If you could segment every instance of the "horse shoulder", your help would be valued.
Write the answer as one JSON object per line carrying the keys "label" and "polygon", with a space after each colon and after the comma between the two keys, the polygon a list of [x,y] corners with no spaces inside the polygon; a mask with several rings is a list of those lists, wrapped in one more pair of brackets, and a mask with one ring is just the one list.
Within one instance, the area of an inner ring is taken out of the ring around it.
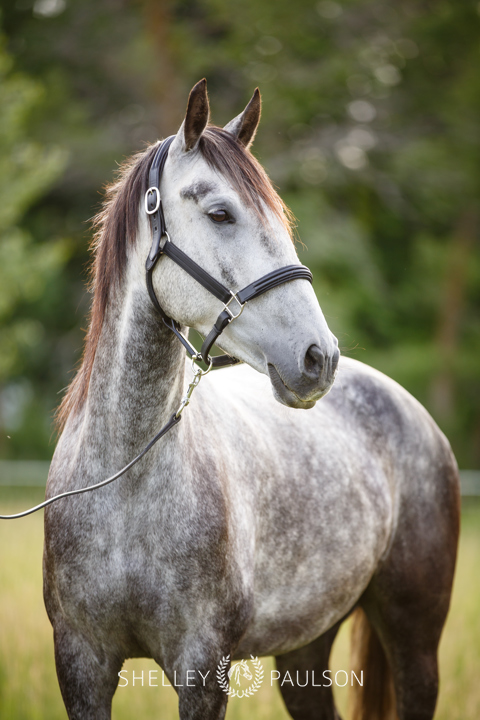
{"label": "horse shoulder", "polygon": [[458,511],[459,499],[459,483],[458,468],[448,440],[424,407],[400,385],[377,370],[351,359],[343,359],[335,387],[327,399],[344,419],[346,426],[361,439],[367,452],[379,458],[391,490],[394,508],[394,528],[398,527],[399,518],[418,524],[420,515],[427,513],[432,521],[432,527],[439,526]]}
{"label": "horse shoulder", "polygon": [[396,382],[382,373],[360,362],[343,357],[334,389],[326,399],[344,419],[346,426],[363,433],[364,440],[370,451],[387,451],[391,456],[396,458],[399,469],[417,464],[424,465],[439,461],[449,463],[455,463],[448,441],[427,411],[415,398]]}

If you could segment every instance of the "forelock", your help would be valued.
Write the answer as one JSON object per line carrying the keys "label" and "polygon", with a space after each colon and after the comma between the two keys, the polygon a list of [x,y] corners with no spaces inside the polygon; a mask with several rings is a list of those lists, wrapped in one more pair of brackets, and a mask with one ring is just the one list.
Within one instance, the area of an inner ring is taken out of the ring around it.
{"label": "forelock", "polygon": [[256,212],[262,222],[266,222],[266,211],[270,210],[282,223],[292,238],[293,231],[293,215],[277,193],[264,169],[249,150],[245,149],[231,134],[216,126],[208,126],[200,139],[198,149],[209,166],[226,179],[238,193],[242,201]]}

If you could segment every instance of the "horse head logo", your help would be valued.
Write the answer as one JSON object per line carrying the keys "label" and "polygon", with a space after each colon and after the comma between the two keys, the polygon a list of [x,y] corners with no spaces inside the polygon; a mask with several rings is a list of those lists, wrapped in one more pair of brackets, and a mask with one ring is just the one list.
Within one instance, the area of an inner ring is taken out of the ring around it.
{"label": "horse head logo", "polygon": [[233,665],[228,672],[228,677],[231,681],[232,675],[237,685],[240,685],[240,678],[243,677],[248,680],[252,680],[252,674],[245,660],[241,660]]}
{"label": "horse head logo", "polygon": [[[217,680],[221,688],[230,697],[251,697],[260,687],[264,678],[264,673],[262,665],[258,658],[251,655],[251,661],[254,671],[251,670],[244,659],[232,665],[227,673],[227,668],[230,663],[230,655],[222,657],[216,671]],[[241,678],[251,681],[247,687],[239,687],[241,684]],[[237,689],[233,688],[233,684],[237,685]]]}

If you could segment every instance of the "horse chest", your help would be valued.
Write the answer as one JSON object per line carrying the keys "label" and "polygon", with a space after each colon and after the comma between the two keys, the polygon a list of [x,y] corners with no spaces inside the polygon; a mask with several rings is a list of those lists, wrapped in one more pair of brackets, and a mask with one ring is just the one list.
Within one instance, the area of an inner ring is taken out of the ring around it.
{"label": "horse chest", "polygon": [[[124,499],[123,506],[116,497],[107,515],[103,503],[96,505],[84,496],[68,513],[50,520],[55,527],[55,538],[61,537],[61,548],[47,543],[46,566],[51,572],[63,611],[79,622],[82,616],[87,624],[94,617],[97,624],[103,616],[106,626],[128,618],[132,623],[142,619],[160,626],[191,610],[187,606],[212,597],[225,585],[228,574],[228,532],[224,500],[215,482],[192,478],[189,469],[180,465],[169,469],[184,476],[183,490],[170,493],[164,478],[154,478],[151,483],[145,482],[145,493],[139,494],[134,503]],[[162,485],[167,491],[162,494]]]}

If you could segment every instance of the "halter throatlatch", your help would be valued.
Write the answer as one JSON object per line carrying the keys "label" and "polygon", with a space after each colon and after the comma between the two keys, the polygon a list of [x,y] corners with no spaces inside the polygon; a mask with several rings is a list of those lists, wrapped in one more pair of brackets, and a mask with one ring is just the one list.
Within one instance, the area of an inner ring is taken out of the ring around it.
{"label": "halter throatlatch", "polygon": [[[241,361],[231,355],[224,355],[211,357],[209,353],[216,340],[228,324],[240,316],[246,303],[273,288],[295,279],[305,279],[312,282],[312,275],[309,269],[302,265],[289,265],[268,273],[236,293],[230,290],[213,277],[189,257],[170,240],[166,227],[159,187],[169,148],[175,137],[171,136],[160,144],[154,157],[149,173],[149,187],[145,196],[145,209],[150,218],[152,233],[152,245],[146,263],[146,284],[151,299],[166,326],[175,333],[193,359],[203,360],[209,367],[219,368],[236,364]],[[224,304],[224,308],[217,318],[212,329],[203,342],[200,354],[182,334],[178,325],[172,318],[168,317],[161,307],[154,289],[152,275],[157,262],[162,255],[166,255]],[[166,241],[161,245],[164,236]]]}

